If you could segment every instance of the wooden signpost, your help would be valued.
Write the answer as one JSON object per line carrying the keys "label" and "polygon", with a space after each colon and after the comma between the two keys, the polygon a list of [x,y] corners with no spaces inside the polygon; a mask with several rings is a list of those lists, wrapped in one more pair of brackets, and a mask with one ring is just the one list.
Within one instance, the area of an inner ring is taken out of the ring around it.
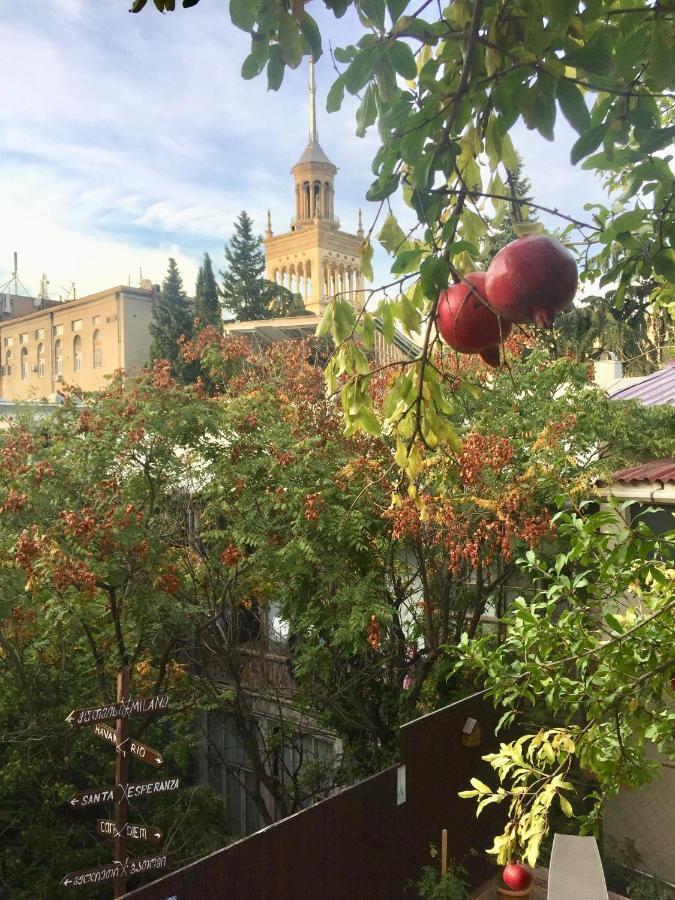
{"label": "wooden signpost", "polygon": [[110,743],[122,754],[129,753],[142,761],[159,768],[163,763],[163,758],[159,752],[148,746],[129,737],[123,747],[118,742],[116,730],[109,726],[103,723],[97,723],[92,726],[92,730],[95,735]]}
{"label": "wooden signpost", "polygon": [[[129,800],[177,789],[180,783],[177,778],[158,779],[130,784],[128,778],[130,756],[157,768],[163,764],[162,753],[130,736],[130,716],[156,714],[167,710],[169,702],[168,695],[134,699],[130,697],[130,673],[128,665],[118,671],[116,702],[105,706],[74,709],[65,720],[72,727],[89,726],[94,734],[116,749],[115,785],[111,788],[78,792],[70,799],[71,806],[78,808],[113,802],[115,807],[115,820],[97,819],[97,833],[114,839],[114,861],[106,865],[72,872],[62,878],[61,885],[68,888],[99,884],[106,881],[114,881],[114,897],[118,898],[127,892],[127,883],[129,876],[144,872],[159,871],[168,867],[168,856],[164,853],[143,857],[128,857],[127,851],[128,840],[140,840],[155,844],[161,843],[164,834],[156,826],[132,824],[128,822]],[[115,728],[105,723],[105,719],[115,719]]]}
{"label": "wooden signpost", "polygon": [[[155,844],[159,844],[163,838],[163,834],[160,829],[155,826],[138,825],[134,825],[127,823],[124,830],[124,836],[128,839],[145,841]],[[114,821],[102,819],[98,819],[96,829],[98,834],[114,838],[119,836]]]}
{"label": "wooden signpost", "polygon": [[115,879],[116,883],[122,877],[125,881],[129,876],[145,872],[160,871],[168,866],[169,860],[168,854],[162,853],[151,856],[131,858],[126,858],[124,863],[116,860],[111,863],[96,867],[75,871],[67,874],[61,881],[61,886],[68,888],[88,886]]}

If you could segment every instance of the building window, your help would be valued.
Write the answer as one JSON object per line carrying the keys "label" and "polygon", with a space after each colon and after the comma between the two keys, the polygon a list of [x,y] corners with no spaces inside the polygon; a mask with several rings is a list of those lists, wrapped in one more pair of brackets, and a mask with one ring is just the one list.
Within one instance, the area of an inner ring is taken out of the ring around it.
{"label": "building window", "polygon": [[45,373],[45,367],[44,344],[40,343],[37,349],[37,369],[39,377],[44,377]]}
{"label": "building window", "polygon": [[83,324],[83,319],[76,319],[71,322],[71,330],[74,332],[78,332],[82,330]]}
{"label": "building window", "polygon": [[92,322],[93,326],[100,326],[102,321],[102,316],[100,315],[96,315],[92,317]]}
{"label": "building window", "polygon": [[13,337],[5,337],[4,340],[4,345],[6,348],[14,346],[13,345]]}
{"label": "building window", "polygon": [[53,332],[54,336],[59,336],[63,335],[63,332],[64,328],[63,324],[53,325]]}
{"label": "building window", "polygon": [[56,376],[63,376],[63,349],[61,340],[56,340],[54,344],[54,371]]}
{"label": "building window", "polygon": [[39,341],[44,340],[46,335],[46,330],[43,328],[39,328],[41,329],[36,329],[35,334],[35,339]]}
{"label": "building window", "polygon": [[20,344],[27,344],[29,339],[29,337],[28,333],[21,333],[19,337],[19,340]]}
{"label": "building window", "polygon": [[[261,814],[252,796],[256,791],[256,784],[251,765],[232,720],[219,712],[208,713],[207,728],[207,758],[209,784],[223,797],[226,807],[228,829],[232,834],[241,835],[251,834],[261,827]],[[257,784],[258,792],[261,786]]]}
{"label": "building window", "polygon": [[79,335],[73,339],[73,368],[74,372],[80,372],[82,367],[82,341]]}
{"label": "building window", "polygon": [[102,367],[102,348],[100,336],[100,332],[97,328],[93,334],[93,367],[96,369]]}
{"label": "building window", "polygon": [[9,349],[6,353],[5,361],[6,369],[6,373],[8,376],[12,374],[13,352]]}
{"label": "building window", "polygon": [[28,349],[24,346],[21,350],[20,359],[20,370],[21,380],[27,380],[28,376]]}

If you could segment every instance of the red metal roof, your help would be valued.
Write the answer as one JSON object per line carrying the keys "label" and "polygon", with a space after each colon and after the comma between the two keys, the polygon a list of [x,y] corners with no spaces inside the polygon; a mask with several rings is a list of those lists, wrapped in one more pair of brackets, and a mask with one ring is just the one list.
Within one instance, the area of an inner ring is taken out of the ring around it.
{"label": "red metal roof", "polygon": [[660,405],[675,405],[675,360],[671,360],[666,367],[643,378],[638,382],[622,388],[609,390],[609,396],[613,399],[622,400],[635,399],[647,406]]}
{"label": "red metal roof", "polygon": [[675,483],[675,459],[671,458],[652,462],[635,467],[623,469],[613,475],[613,483],[633,484],[643,482],[658,482],[662,484],[670,484]]}

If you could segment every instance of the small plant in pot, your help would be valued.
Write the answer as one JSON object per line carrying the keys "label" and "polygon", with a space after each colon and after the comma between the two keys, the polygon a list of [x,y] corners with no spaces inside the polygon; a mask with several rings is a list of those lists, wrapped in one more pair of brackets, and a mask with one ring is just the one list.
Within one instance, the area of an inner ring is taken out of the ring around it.
{"label": "small plant in pot", "polygon": [[497,898],[525,897],[529,896],[532,889],[532,872],[528,867],[517,861],[513,861],[505,865],[500,876],[496,879],[497,893]]}

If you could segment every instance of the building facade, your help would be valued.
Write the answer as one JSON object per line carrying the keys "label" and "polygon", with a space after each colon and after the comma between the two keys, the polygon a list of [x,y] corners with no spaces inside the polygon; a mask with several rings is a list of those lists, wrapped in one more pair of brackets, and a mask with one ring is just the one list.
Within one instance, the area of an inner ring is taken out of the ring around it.
{"label": "building facade", "polygon": [[140,371],[147,363],[151,337],[149,329],[152,316],[152,305],[158,290],[148,283],[142,288],[119,286],[75,300],[50,304],[46,307],[0,319],[0,397],[14,401],[52,399],[62,385],[75,386],[85,391],[104,389],[112,373],[120,369],[130,374]]}

